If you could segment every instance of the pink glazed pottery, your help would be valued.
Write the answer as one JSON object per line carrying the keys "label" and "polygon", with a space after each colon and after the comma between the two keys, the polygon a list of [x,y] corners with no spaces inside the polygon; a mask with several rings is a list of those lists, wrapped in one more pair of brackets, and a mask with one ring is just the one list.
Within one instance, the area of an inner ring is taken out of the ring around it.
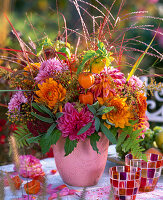
{"label": "pink glazed pottery", "polygon": [[104,134],[100,133],[99,134],[101,138],[97,144],[100,154],[93,150],[89,139],[87,139],[84,141],[79,141],[76,148],[74,149],[72,153],[67,156],[64,156],[65,154],[64,148],[65,140],[64,138],[60,138],[56,145],[53,145],[54,159],[55,157],[56,166],[60,175],[65,183],[72,186],[77,186],[81,187],[92,186],[97,184],[105,168],[107,157],[108,151],[109,141]]}

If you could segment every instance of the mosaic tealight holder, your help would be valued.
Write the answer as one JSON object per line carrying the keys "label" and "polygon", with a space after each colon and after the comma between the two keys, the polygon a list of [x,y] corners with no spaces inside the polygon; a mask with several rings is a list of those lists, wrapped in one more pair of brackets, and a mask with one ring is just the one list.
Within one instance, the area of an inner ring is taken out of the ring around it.
{"label": "mosaic tealight holder", "polygon": [[141,168],[141,182],[139,190],[139,192],[149,192],[154,190],[158,181],[159,178],[161,174],[161,170],[163,165],[163,157],[159,155],[151,153],[149,153],[148,155],[147,153],[147,158],[148,162],[143,161],[145,160],[137,159],[133,158],[133,155],[131,154],[127,154],[125,158],[125,164],[128,166],[138,167]]}
{"label": "mosaic tealight holder", "polygon": [[136,199],[136,195],[138,191],[140,184],[141,173],[141,169],[137,167],[127,166],[117,166],[109,169],[110,181],[111,184],[113,189],[114,197],[115,200],[134,200]]}

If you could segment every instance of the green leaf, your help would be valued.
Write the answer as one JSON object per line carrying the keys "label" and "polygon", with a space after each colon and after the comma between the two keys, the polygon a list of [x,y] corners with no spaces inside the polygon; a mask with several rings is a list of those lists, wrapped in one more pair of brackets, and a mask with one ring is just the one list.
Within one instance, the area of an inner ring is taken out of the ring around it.
{"label": "green leaf", "polygon": [[62,115],[63,117],[63,113],[59,112],[57,114],[56,112],[56,117],[57,119],[61,117]]}
{"label": "green leaf", "polygon": [[78,141],[77,143],[77,140],[70,140],[67,136],[64,148],[65,150],[65,156],[69,155],[71,152],[72,154],[72,152],[77,145]]}
{"label": "green leaf", "polygon": [[86,62],[90,60],[92,58],[96,56],[96,52],[93,50],[89,50],[84,54],[83,59],[81,65],[79,66],[77,70],[77,74],[79,74],[82,70]]}
{"label": "green leaf", "polygon": [[44,112],[44,113],[48,114],[51,118],[54,118],[54,116],[52,112],[46,107],[42,105],[39,105],[39,106]]}
{"label": "green leaf", "polygon": [[97,115],[102,115],[109,112],[114,109],[114,106],[109,107],[105,107],[105,105],[103,109],[100,109],[102,110],[98,112]]}
{"label": "green leaf", "polygon": [[99,108],[98,111],[99,112],[103,110],[103,109],[108,107],[105,106],[103,106]]}
{"label": "green leaf", "polygon": [[99,102],[98,101],[96,102],[92,105],[95,109],[96,110],[100,109],[99,108]]}
{"label": "green leaf", "polygon": [[90,139],[90,143],[94,151],[96,151],[98,154],[99,151],[97,147],[97,142],[99,141],[100,137],[98,134],[99,133],[93,133],[95,134],[91,134]]}
{"label": "green leaf", "polygon": [[34,108],[40,112],[48,114],[51,118],[54,118],[54,116],[52,112],[46,107],[42,105],[37,104],[34,102],[33,101],[32,105]]}
{"label": "green leaf", "polygon": [[[66,54],[69,59],[71,55],[70,49],[67,47],[63,47],[58,51]],[[63,55],[64,59],[65,60],[66,59]],[[59,55],[59,57],[62,56],[62,55]],[[62,58],[63,57],[61,57],[61,58]]]}
{"label": "green leaf", "polygon": [[109,129],[102,123],[101,124],[101,130],[106,136],[112,144],[116,144],[117,142],[115,137]]}
{"label": "green leaf", "polygon": [[48,138],[46,135],[46,134],[42,136],[40,140],[39,141],[40,146],[43,154],[48,152],[51,146],[51,145],[56,144],[59,139],[61,135],[61,133],[58,129],[54,129],[49,136]]}
{"label": "green leaf", "polygon": [[17,130],[14,131],[13,136],[15,137],[18,148],[24,148],[25,146],[29,146],[28,137],[29,139],[32,135],[32,133],[30,133],[26,125],[24,125],[23,128],[18,127]]}
{"label": "green leaf", "polygon": [[53,130],[53,132],[51,134],[50,141],[51,139],[51,145],[56,144],[59,139],[61,135],[61,131],[60,131],[57,129]]}
{"label": "green leaf", "polygon": [[117,136],[117,128],[113,127],[112,126],[110,130],[115,137]]}
{"label": "green leaf", "polygon": [[132,76],[133,74],[134,76],[135,71],[136,71],[140,64],[147,52],[154,40],[157,33],[156,31],[156,33],[152,39],[150,43],[147,47],[145,51],[143,53],[137,60],[129,74],[126,81],[128,82],[129,80]]}
{"label": "green leaf", "polygon": [[138,121],[139,120],[131,120],[128,122],[132,125],[131,126],[135,125]]}
{"label": "green leaf", "polygon": [[46,135],[45,135],[44,136],[43,135],[39,141],[39,142],[41,149],[42,153],[44,154],[48,152],[51,146],[50,136],[49,138],[45,138]]}
{"label": "green leaf", "polygon": [[28,143],[31,143],[29,144],[34,143],[38,143],[41,136],[42,138],[42,135],[41,135],[35,137],[31,137],[27,139]]}
{"label": "green leaf", "polygon": [[39,46],[38,45],[36,52],[37,50],[37,56],[40,56],[44,48],[48,48],[53,46],[53,43],[51,39],[47,37],[47,38],[44,39],[43,42],[40,43]]}
{"label": "green leaf", "polygon": [[124,141],[126,137],[128,134],[127,132],[122,132],[119,137],[117,143],[117,147],[121,145]]}
{"label": "green leaf", "polygon": [[37,103],[33,102],[32,104],[32,108],[33,107],[40,112],[44,113],[43,112],[43,111]]}
{"label": "green leaf", "polygon": [[56,123],[53,123],[49,128],[47,131],[46,136],[46,138],[50,136],[50,135],[56,127]]}
{"label": "green leaf", "polygon": [[77,135],[80,135],[87,131],[91,126],[93,124],[91,122],[87,124],[78,131]]}
{"label": "green leaf", "polygon": [[110,106],[112,107],[108,107],[103,109],[103,113],[107,113],[113,110],[114,108],[114,106]]}
{"label": "green leaf", "polygon": [[95,116],[96,112],[95,108],[91,105],[87,104],[87,106],[91,113],[92,112]]}
{"label": "green leaf", "polygon": [[106,50],[103,42],[98,41],[97,48],[98,46],[98,50],[95,52],[101,56],[106,56],[107,52],[107,50]]}
{"label": "green leaf", "polygon": [[55,121],[51,118],[47,118],[39,115],[33,112],[31,112],[31,116],[32,115],[38,119],[45,122],[49,123],[53,123]]}
{"label": "green leaf", "polygon": [[97,117],[95,117],[95,128],[98,133],[100,126],[100,119]]}

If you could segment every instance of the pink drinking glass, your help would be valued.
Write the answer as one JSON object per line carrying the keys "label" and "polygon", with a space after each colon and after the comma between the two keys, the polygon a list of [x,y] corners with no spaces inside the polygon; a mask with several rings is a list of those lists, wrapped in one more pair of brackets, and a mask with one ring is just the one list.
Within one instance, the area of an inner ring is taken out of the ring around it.
{"label": "pink drinking glass", "polygon": [[134,200],[136,199],[136,195],[138,191],[140,184],[141,173],[141,169],[137,167],[127,166],[117,166],[109,169],[110,181],[111,184],[113,188],[114,198],[116,200]]}
{"label": "pink drinking glass", "polygon": [[130,166],[137,167],[141,168],[141,182],[139,190],[139,192],[149,192],[154,190],[158,181],[159,177],[160,177],[163,164],[163,157],[157,154],[150,153],[148,154],[147,155],[146,153],[148,162],[145,161],[141,159],[135,159],[132,154],[127,154],[125,158],[125,162],[126,166]]}

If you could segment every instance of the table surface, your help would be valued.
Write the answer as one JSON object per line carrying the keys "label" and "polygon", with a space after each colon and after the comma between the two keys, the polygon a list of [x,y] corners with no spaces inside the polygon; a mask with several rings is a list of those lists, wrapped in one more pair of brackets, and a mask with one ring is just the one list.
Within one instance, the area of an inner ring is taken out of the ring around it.
{"label": "table surface", "polygon": [[[53,187],[56,187],[60,185],[64,184],[58,172],[54,175],[53,175],[49,172],[52,172],[50,171],[56,169],[54,158],[46,158],[48,159],[41,160],[41,162],[43,169],[47,176],[47,184],[52,184]],[[92,187],[88,187],[87,189],[89,192],[90,193],[95,194],[93,198],[93,196],[89,196],[85,199],[93,200],[97,200],[96,191],[103,187],[106,188],[109,186],[109,176],[108,172],[110,167],[118,165],[112,162],[108,161],[107,161],[105,169],[103,174],[97,185]],[[161,176],[158,183],[157,187],[155,191],[146,193],[138,194],[137,197],[138,200],[144,200],[142,199],[149,200],[155,200],[155,199],[159,200],[163,200],[163,176]],[[12,192],[11,192],[9,187],[5,187],[5,199],[3,200],[11,200],[22,196],[22,190],[18,191],[17,190],[16,196],[13,196]],[[11,165],[0,166],[0,170],[11,172],[13,171],[13,164],[9,164]],[[116,154],[114,145],[110,145],[108,153],[109,153],[109,156],[115,156]],[[60,199],[67,200],[73,200],[79,199],[78,195],[68,196],[63,197]],[[68,186],[70,189],[74,189],[80,191],[84,188]],[[104,199],[108,199],[109,198],[105,196],[105,197],[101,198],[103,197],[97,198],[100,200]],[[23,184],[27,183],[26,182],[25,178]],[[24,194],[26,193],[24,192],[23,192]],[[48,200],[48,196],[47,199]]]}

